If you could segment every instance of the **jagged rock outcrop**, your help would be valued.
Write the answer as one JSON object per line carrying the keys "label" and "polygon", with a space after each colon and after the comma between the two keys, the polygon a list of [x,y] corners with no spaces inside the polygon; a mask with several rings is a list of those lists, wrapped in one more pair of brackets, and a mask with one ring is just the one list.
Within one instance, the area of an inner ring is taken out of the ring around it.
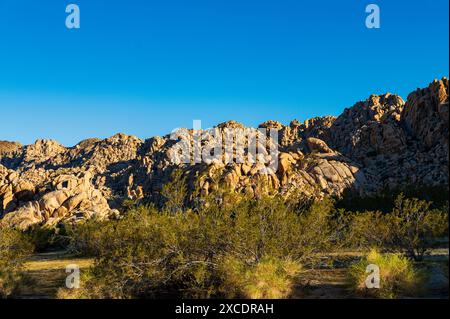
{"label": "jagged rock outcrop", "polygon": [[449,102],[448,98],[449,92],[449,80],[445,78],[440,81],[435,80],[431,83],[428,88],[422,89],[418,89],[408,96],[408,100],[401,116],[402,122],[410,135],[414,138],[419,140],[420,144],[427,149],[431,149],[436,146],[448,146],[449,130]]}
{"label": "jagged rock outcrop", "polygon": [[336,150],[358,162],[366,175],[377,176],[373,181],[383,186],[393,187],[400,184],[411,183],[417,183],[430,185],[448,185],[448,137],[449,133],[448,112],[448,78],[433,81],[427,88],[417,90],[409,95],[406,102],[396,95],[388,94],[380,96],[373,95],[366,101],[357,103],[351,108],[346,110],[335,120],[328,133],[327,140],[329,145]]}
{"label": "jagged rock outcrop", "polygon": [[363,162],[365,157],[369,157],[373,154],[388,154],[394,151],[403,151],[406,143],[404,133],[399,124],[401,113],[405,102],[398,96],[388,93],[380,96],[373,95],[364,102],[359,102],[352,107],[344,110],[343,114],[334,121],[329,130],[327,138],[334,149],[344,154]]}
{"label": "jagged rock outcrop", "polygon": [[[39,140],[31,145],[0,141],[0,223],[24,229],[35,224],[52,225],[60,221],[94,217],[109,218],[117,216],[117,209],[125,199],[146,200],[161,204],[161,191],[175,169],[181,169],[187,178],[192,201],[195,188],[204,196],[218,187],[226,187],[233,191],[255,196],[264,191],[279,192],[286,196],[299,192],[319,197],[328,194],[340,196],[346,190],[365,196],[385,187],[393,187],[408,183],[428,185],[448,185],[449,104],[448,79],[433,81],[427,88],[418,89],[409,95],[406,102],[394,94],[374,95],[346,110],[338,117],[329,116],[313,118],[302,123],[296,120],[287,125],[274,121],[268,121],[259,125],[259,129],[267,129],[277,133],[277,137],[261,133],[234,121],[225,122],[210,130],[195,131],[183,129],[175,139],[169,135],[145,140],[119,133],[107,139],[87,139],[69,149],[52,140]],[[177,146],[183,137],[190,140],[186,145],[188,161]],[[221,141],[231,141],[231,146],[224,146],[216,141],[218,136]],[[268,143],[261,146],[257,143],[263,140]],[[252,148],[259,149],[256,154],[251,153]],[[220,156],[214,156],[220,150]]]}

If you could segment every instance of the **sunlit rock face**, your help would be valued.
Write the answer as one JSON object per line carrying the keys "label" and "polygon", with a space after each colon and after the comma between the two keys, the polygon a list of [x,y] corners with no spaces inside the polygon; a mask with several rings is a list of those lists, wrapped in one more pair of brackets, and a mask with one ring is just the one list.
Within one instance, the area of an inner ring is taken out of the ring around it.
{"label": "sunlit rock face", "polygon": [[[257,196],[262,192],[280,193],[286,196],[301,193],[318,197],[329,195],[341,196],[346,190],[362,196],[372,194],[385,187],[393,187],[413,183],[417,185],[448,185],[449,113],[448,93],[449,89],[448,78],[432,82],[427,88],[418,89],[410,94],[405,101],[395,94],[374,95],[346,109],[337,118],[330,116],[313,118],[302,123],[296,120],[287,125],[270,120],[260,124],[258,128],[249,128],[233,120],[220,124],[212,131],[183,130],[183,135],[191,138],[202,135],[198,147],[214,149],[219,135],[223,142],[235,133],[231,141],[232,155],[226,153],[214,159],[174,163],[174,148],[178,142],[169,135],[142,140],[137,137],[119,134],[103,140],[92,138],[69,148],[51,140],[38,140],[34,144],[23,146],[19,143],[0,141],[0,223],[24,229],[36,224],[54,225],[64,219],[73,221],[94,217],[102,219],[115,218],[119,214],[117,210],[125,199],[153,201],[157,205],[161,203],[160,191],[170,179],[173,171],[179,168],[187,178],[191,202],[197,194],[206,195],[220,186],[250,196]],[[249,150],[254,133],[258,130],[276,131],[276,138],[271,137],[253,156]],[[276,153],[276,165],[267,170],[267,163]],[[234,156],[241,147],[243,155],[238,162]]]}

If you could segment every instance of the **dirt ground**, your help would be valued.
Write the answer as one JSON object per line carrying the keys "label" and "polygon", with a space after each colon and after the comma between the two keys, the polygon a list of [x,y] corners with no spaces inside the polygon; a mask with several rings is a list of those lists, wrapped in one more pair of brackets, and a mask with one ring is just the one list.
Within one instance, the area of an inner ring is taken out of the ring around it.
{"label": "dirt ground", "polygon": [[18,298],[25,299],[52,299],[56,297],[56,294],[59,288],[65,287],[65,281],[67,276],[66,269],[67,265],[78,265],[81,271],[90,267],[93,263],[93,259],[85,258],[78,258],[68,254],[63,251],[58,251],[56,252],[52,252],[36,254],[25,264],[26,273],[25,284],[21,287]]}
{"label": "dirt ground", "polygon": [[[63,251],[35,254],[26,264],[26,281],[16,297],[22,299],[50,299],[55,298],[59,288],[65,287],[66,274],[66,266],[75,264],[79,266],[82,271],[88,269],[93,263],[93,259],[72,256]],[[354,298],[346,283],[346,274],[348,265],[358,259],[362,254],[353,252],[342,252],[324,257],[321,263],[312,269],[307,269],[300,275],[299,282],[291,298],[322,299],[333,299]],[[431,275],[428,285],[427,293],[423,298],[448,298],[448,276],[443,271],[446,264],[448,269],[448,249],[436,249],[421,263],[416,265],[421,268],[426,268]]]}

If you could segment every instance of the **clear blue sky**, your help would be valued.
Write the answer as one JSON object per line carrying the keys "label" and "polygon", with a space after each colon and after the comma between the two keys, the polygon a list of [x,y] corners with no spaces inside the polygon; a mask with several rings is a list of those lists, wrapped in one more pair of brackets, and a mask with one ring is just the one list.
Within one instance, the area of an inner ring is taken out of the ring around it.
{"label": "clear blue sky", "polygon": [[[344,0],[340,1],[262,0],[69,0],[0,0],[0,140],[15,140],[27,144],[38,138],[53,138],[69,146],[87,137],[107,137],[119,132],[136,135],[142,138],[165,134],[177,127],[192,127],[192,119],[200,119],[206,128],[231,118],[252,126],[271,118],[286,123],[295,118],[300,120],[319,115],[337,115],[344,109],[374,93],[394,92],[405,98],[410,91],[426,85],[435,78],[449,75],[448,0]],[[65,7],[70,3],[79,4],[81,11],[81,30],[68,30],[65,26]],[[366,29],[365,24],[365,5],[375,3],[381,7],[381,29]]]}

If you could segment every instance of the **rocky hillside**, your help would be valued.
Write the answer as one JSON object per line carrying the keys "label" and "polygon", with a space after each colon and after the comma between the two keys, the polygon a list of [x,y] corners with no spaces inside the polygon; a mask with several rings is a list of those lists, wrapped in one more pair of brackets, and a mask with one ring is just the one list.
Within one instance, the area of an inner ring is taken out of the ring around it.
{"label": "rocky hillside", "polygon": [[[136,137],[119,134],[104,140],[94,139],[85,140],[68,149],[54,140],[38,140],[32,145],[23,146],[18,143],[0,141],[0,215],[4,224],[24,229],[34,224],[54,224],[63,219],[75,220],[94,216],[105,218],[120,214],[117,210],[125,199],[144,199],[160,204],[162,199],[160,193],[163,185],[169,181],[174,170],[180,168],[188,179],[191,193],[197,188],[201,194],[207,194],[216,187],[227,187],[231,190],[257,196],[258,192],[275,191],[288,195],[294,192],[303,192],[318,196],[326,194],[340,195],[346,190],[362,195],[371,194],[385,187],[395,187],[403,184],[436,185],[448,185],[449,143],[449,84],[447,78],[433,81],[427,88],[416,90],[409,95],[406,102],[400,97],[389,93],[384,95],[373,95],[347,109],[338,117],[324,117],[308,120],[303,123],[295,120],[286,126],[274,121],[263,122],[259,127],[276,129],[278,133],[278,167],[261,175],[261,163],[245,161],[240,163],[233,162],[226,164],[219,161],[196,163],[175,164],[172,159],[174,142],[169,135],[142,140]],[[216,126],[221,135],[229,128],[249,129],[231,120]],[[268,156],[266,149],[257,155]],[[236,139],[235,144],[248,142]],[[193,131],[185,130],[185,134],[192,135]]]}

